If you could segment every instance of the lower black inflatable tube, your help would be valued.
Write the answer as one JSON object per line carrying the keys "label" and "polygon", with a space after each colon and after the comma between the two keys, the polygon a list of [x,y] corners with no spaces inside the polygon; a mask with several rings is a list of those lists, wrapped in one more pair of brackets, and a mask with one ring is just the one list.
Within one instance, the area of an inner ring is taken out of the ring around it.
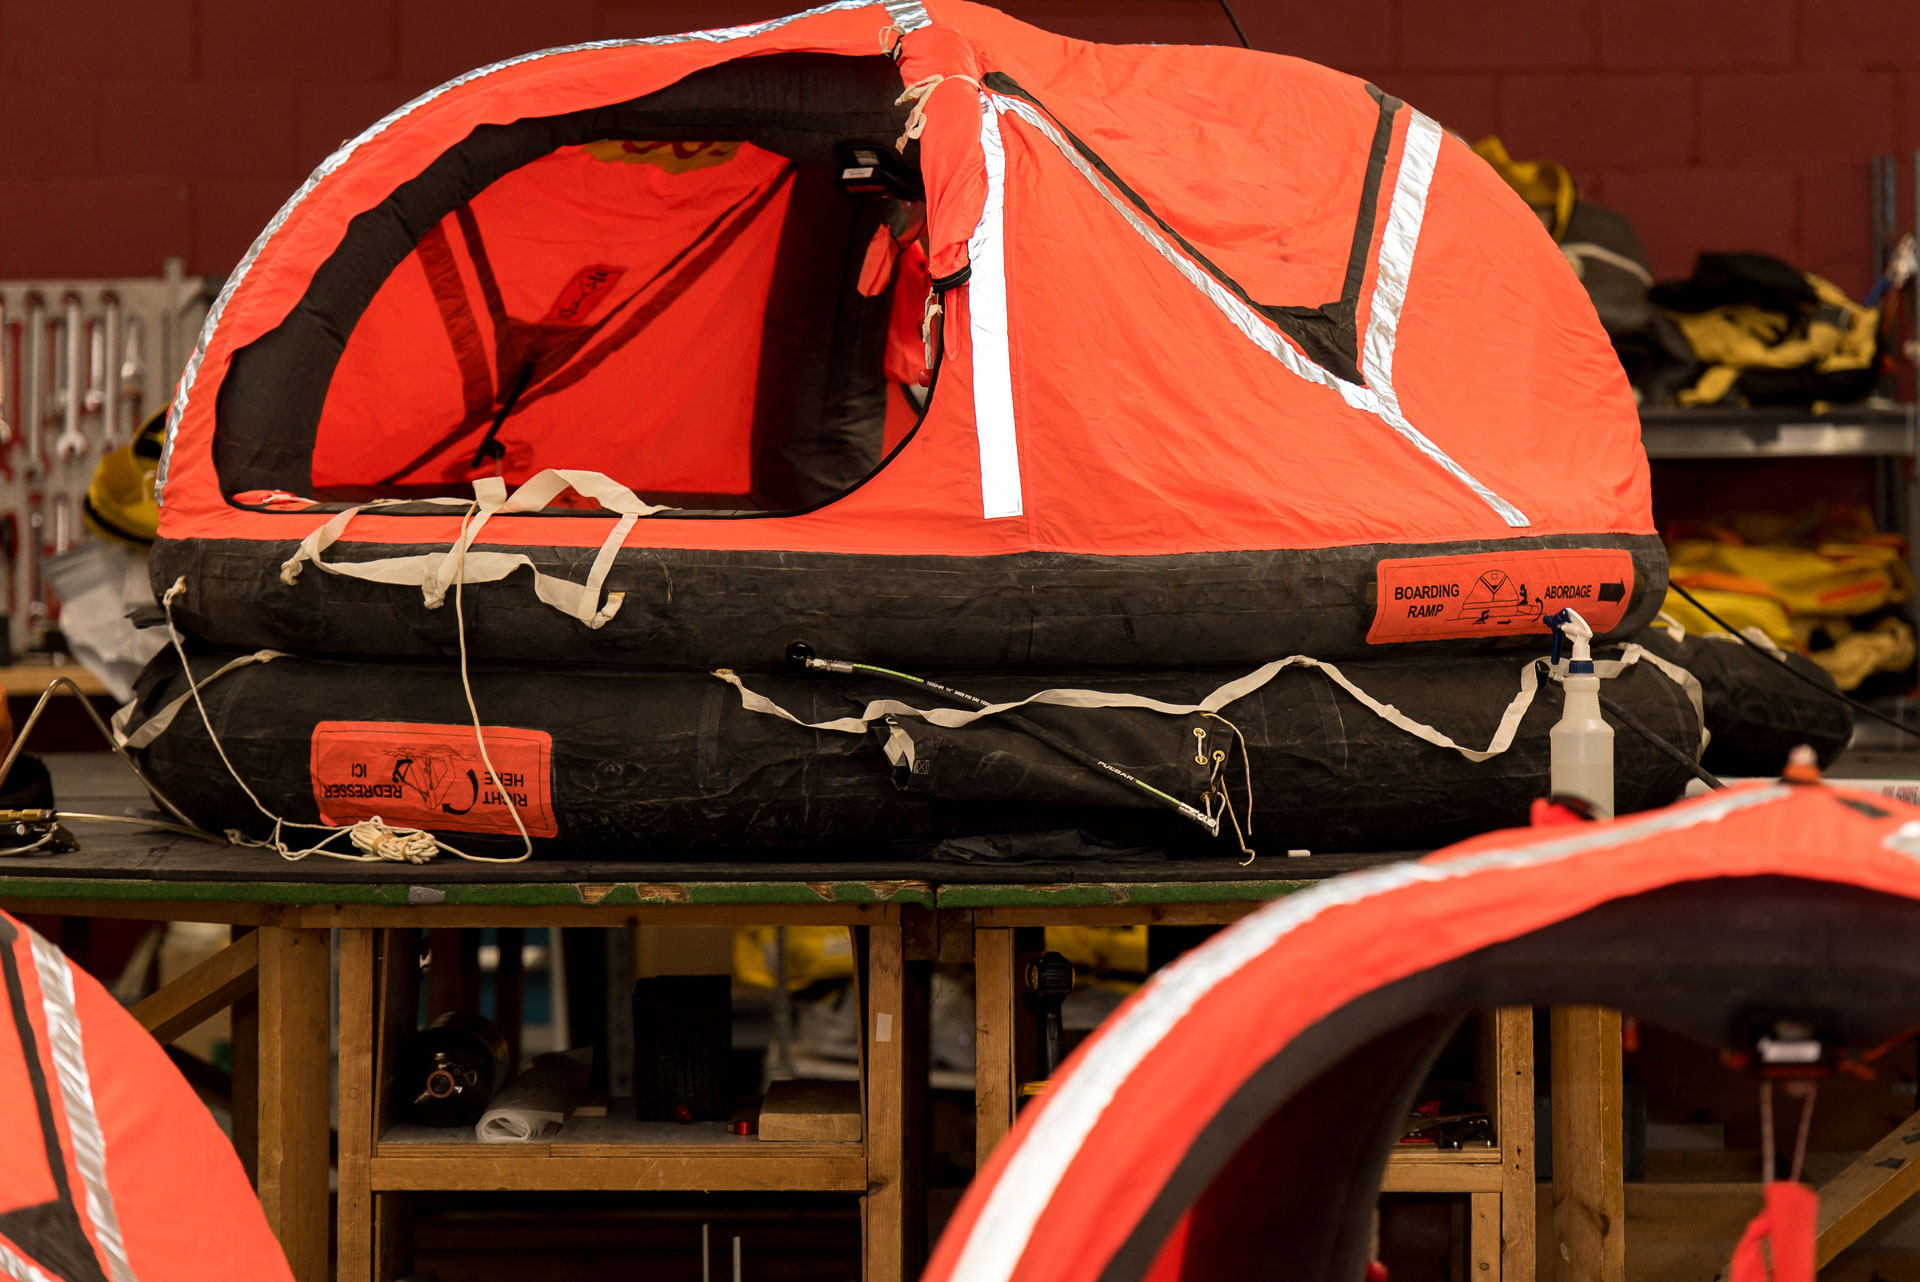
{"label": "lower black inflatable tube", "polygon": [[[1238,853],[1229,820],[1217,840],[1112,779],[991,718],[949,730],[904,715],[856,734],[814,730],[743,709],[738,691],[711,675],[478,666],[470,674],[482,723],[546,739],[540,765],[494,745],[495,762],[552,822],[536,846],[567,858],[641,860],[691,856],[859,860],[912,858],[948,838],[1080,829],[1107,843],[1213,857]],[[1251,787],[1253,846],[1272,853],[1423,849],[1526,820],[1531,802],[1547,790],[1548,730],[1563,712],[1559,688],[1544,682],[1509,751],[1479,764],[1393,728],[1318,671],[1292,668],[1214,717],[1029,705],[1022,715],[1194,805],[1224,790],[1244,826]],[[355,662],[290,656],[238,669],[202,687],[209,714],[237,770],[276,814],[307,823],[321,818],[315,790],[364,798],[354,813],[434,827],[444,807],[471,812],[481,783],[457,665],[439,662]],[[1484,747],[1519,685],[1519,656],[1352,661],[1341,669],[1371,695],[1473,747]],[[261,834],[268,828],[222,765],[191,701],[139,758],[155,784],[199,822]],[[1172,673],[930,673],[996,702],[1060,685],[1131,692],[1188,704],[1242,673],[1240,669]],[[893,683],[770,673],[744,675],[746,684],[808,723],[844,717],[903,692]],[[1648,664],[1607,682],[1608,693],[1672,744],[1695,746],[1701,729],[1685,692]],[[1680,794],[1688,773],[1635,735],[1616,737],[1616,803],[1623,812],[1664,804]],[[134,728],[188,689],[169,651],[141,676]],[[491,835],[441,829],[474,853],[509,853],[521,843],[496,805]],[[431,727],[427,752],[398,748],[395,726]],[[203,678],[233,657],[225,652],[194,657]]]}

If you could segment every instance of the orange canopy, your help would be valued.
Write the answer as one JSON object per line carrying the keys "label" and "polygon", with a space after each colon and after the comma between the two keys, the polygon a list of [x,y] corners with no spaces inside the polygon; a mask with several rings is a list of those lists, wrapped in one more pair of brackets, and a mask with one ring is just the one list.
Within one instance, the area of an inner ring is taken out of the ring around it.
{"label": "orange canopy", "polygon": [[[323,521],[328,500],[468,494],[474,478],[562,467],[597,471],[672,509],[635,523],[627,547],[971,556],[1038,551],[1121,556],[1553,539],[1606,548],[1651,532],[1646,466],[1629,389],[1580,285],[1529,211],[1457,137],[1358,79],[1295,59],[1228,48],[1093,45],[1049,34],[963,0],[844,2],[745,28],[549,49],[467,74],[394,112],[331,157],[274,219],[228,282],[180,386],[163,477],[162,539],[297,540]],[[501,515],[481,544],[599,547],[612,516]],[[915,220],[933,296],[908,262],[871,299],[852,290],[877,224]],[[360,517],[343,544],[449,544],[458,509]],[[911,320],[929,306],[938,377],[916,430],[881,464],[923,361]],[[753,519],[687,519],[719,509]]]}

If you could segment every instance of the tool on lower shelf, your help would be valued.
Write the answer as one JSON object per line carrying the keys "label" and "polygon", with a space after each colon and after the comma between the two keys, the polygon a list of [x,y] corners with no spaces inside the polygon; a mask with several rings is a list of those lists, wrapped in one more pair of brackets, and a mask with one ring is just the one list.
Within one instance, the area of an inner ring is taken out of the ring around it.
{"label": "tool on lower shelf", "polygon": [[1037,1053],[1037,1077],[1042,1080],[1051,1079],[1064,1057],[1063,1004],[1074,990],[1075,978],[1072,963],[1060,953],[1048,951],[1039,955],[1027,967],[1025,981],[1032,1002],[1041,1014],[1042,1024]]}
{"label": "tool on lower shelf", "polygon": [[506,1077],[509,1068],[507,1042],[492,1022],[476,1014],[452,1012],[441,1015],[402,1046],[396,1058],[395,1081],[401,1105],[414,1120],[426,1126],[471,1127],[478,1121]]}

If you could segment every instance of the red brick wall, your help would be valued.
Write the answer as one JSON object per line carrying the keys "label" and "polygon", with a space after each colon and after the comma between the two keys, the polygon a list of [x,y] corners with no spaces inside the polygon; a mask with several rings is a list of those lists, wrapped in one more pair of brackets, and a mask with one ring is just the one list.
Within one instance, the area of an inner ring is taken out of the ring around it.
{"label": "red brick wall", "polygon": [[[1552,156],[1569,165],[1589,196],[1631,215],[1662,274],[1683,273],[1698,247],[1771,250],[1860,291],[1868,269],[1868,156],[1901,148],[1903,207],[1920,130],[1920,0],[1237,0],[1255,46],[1319,60],[1367,76],[1471,138],[1497,130],[1517,157]],[[154,274],[165,255],[185,254],[193,272],[224,273],[278,204],[334,144],[426,87],[477,64],[553,43],[750,21],[798,6],[768,0],[360,0],[0,0],[0,276]],[[1043,26],[1094,39],[1230,42],[1232,32],[1211,0],[1007,0],[1006,8]]]}

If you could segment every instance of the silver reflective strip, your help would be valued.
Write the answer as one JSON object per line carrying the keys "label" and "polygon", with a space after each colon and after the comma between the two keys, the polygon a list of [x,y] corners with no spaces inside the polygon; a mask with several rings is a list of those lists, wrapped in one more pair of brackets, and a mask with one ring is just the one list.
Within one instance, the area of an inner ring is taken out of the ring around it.
{"label": "silver reflective strip", "polygon": [[883,0],[883,5],[896,26],[903,32],[910,32],[930,25],[931,20],[923,6],[918,0]]}
{"label": "silver reflective strip", "polygon": [[1425,208],[1426,196],[1438,158],[1442,130],[1429,118],[1408,106],[1409,119],[1402,155],[1376,262],[1376,281],[1369,305],[1369,319],[1361,356],[1369,383],[1391,387],[1396,332],[1405,300]]}
{"label": "silver reflective strip", "polygon": [[1064,1174],[1119,1089],[1193,1007],[1219,985],[1281,942],[1286,936],[1330,910],[1374,899],[1415,885],[1457,881],[1481,874],[1536,867],[1670,832],[1716,822],[1738,812],[1785,800],[1793,789],[1779,786],[1717,795],[1699,803],[1532,844],[1435,863],[1409,862],[1343,876],[1270,904],[1158,974],[1111,1024],[1088,1056],[1048,1090],[1049,1097],[996,1181],[950,1276],[970,1282],[1007,1282],[1024,1254],[1036,1223],[1055,1193]]}
{"label": "silver reflective strip", "polygon": [[723,43],[755,36],[826,13],[882,6],[896,26],[909,31],[928,24],[927,16],[919,4],[883,3],[878,0],[836,0],[805,11],[753,24],[674,35],[592,41],[528,53],[471,70],[428,91],[385,116],[327,157],[275,214],[228,277],[207,315],[199,340],[180,378],[168,420],[165,444],[156,477],[155,498],[160,502],[167,478],[176,429],[185,410],[203,358],[228,303],[262,251],[306,197],[361,147],[404,117],[453,90],[499,71],[551,57],[585,51],[695,43]]}
{"label": "silver reflective strip", "polygon": [[31,1264],[22,1259],[11,1250],[5,1242],[0,1241],[0,1278],[4,1278],[11,1282],[51,1282],[47,1275]]}
{"label": "silver reflective strip", "polygon": [[1023,508],[1017,436],[1011,386],[1011,365],[1003,232],[1005,156],[997,112],[987,96],[982,97],[981,149],[988,183],[979,221],[969,241],[968,300],[973,371],[975,420],[980,462],[983,517],[991,519],[1021,515]]}
{"label": "silver reflective strip", "polygon": [[[1207,297],[1244,336],[1300,378],[1335,391],[1350,407],[1375,416],[1483,500],[1510,526],[1523,527],[1530,523],[1523,513],[1479,482],[1404,418],[1389,383],[1363,387],[1338,378],[1304,356],[1267,321],[1201,267],[1189,259],[1113,190],[1037,109],[1022,99],[989,95],[997,109],[1015,114],[1047,138],[1114,210],[1195,288]],[[1393,200],[1397,211],[1403,186],[1413,181],[1418,200],[1412,216],[1412,234],[1416,239],[1432,168],[1430,160],[1424,176],[1407,177],[1404,162]],[[1389,326],[1399,319],[1396,303]],[[1415,112],[1416,121],[1433,123]],[[1401,287],[1404,294],[1405,271],[1401,272]],[[1406,247],[1410,267],[1412,245]]]}
{"label": "silver reflective strip", "polygon": [[76,1007],[70,964],[62,952],[38,933],[28,930],[40,988],[50,1051],[59,1084],[61,1101],[74,1151],[74,1162],[86,1189],[87,1208],[94,1239],[105,1258],[111,1282],[134,1282],[134,1274],[127,1260],[106,1171],[106,1143],[97,1118],[84,1051],[84,1038]]}
{"label": "silver reflective strip", "polygon": [[1375,287],[1369,303],[1369,320],[1362,353],[1369,385],[1377,390],[1383,408],[1377,413],[1415,447],[1486,502],[1509,526],[1522,527],[1530,524],[1525,516],[1462,468],[1403,416],[1393,382],[1392,367],[1397,333],[1425,211],[1427,195],[1439,156],[1444,131],[1430,118],[1408,106],[1409,122],[1389,213],[1377,261]]}

